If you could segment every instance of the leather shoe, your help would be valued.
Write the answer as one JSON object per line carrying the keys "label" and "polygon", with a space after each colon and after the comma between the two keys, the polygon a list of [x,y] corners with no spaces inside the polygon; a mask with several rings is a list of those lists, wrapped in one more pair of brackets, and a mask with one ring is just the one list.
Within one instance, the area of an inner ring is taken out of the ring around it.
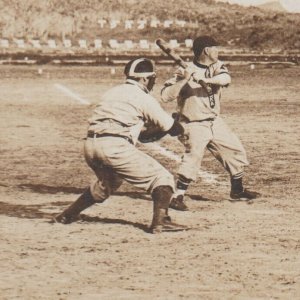
{"label": "leather shoe", "polygon": [[179,195],[176,197],[172,198],[169,206],[170,208],[181,211],[188,211],[189,209],[187,205],[185,204],[184,197],[183,195]]}
{"label": "leather shoe", "polygon": [[246,190],[248,189],[244,189],[244,190],[238,193],[231,191],[230,195],[231,199],[238,201],[245,201],[252,200],[257,198],[262,195],[261,194],[257,192]]}

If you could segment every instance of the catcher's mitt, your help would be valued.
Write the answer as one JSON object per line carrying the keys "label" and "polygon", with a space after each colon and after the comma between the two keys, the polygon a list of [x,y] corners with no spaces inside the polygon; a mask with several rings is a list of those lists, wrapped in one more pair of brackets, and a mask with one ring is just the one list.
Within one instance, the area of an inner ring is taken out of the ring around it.
{"label": "catcher's mitt", "polygon": [[138,140],[142,143],[147,143],[154,142],[160,139],[165,136],[168,132],[167,131],[163,131],[161,127],[156,126],[152,124],[145,124],[139,136]]}

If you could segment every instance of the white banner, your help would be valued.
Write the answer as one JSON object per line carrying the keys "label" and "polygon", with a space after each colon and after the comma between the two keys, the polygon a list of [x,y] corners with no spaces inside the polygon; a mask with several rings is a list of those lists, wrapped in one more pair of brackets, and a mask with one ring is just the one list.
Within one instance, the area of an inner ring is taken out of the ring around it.
{"label": "white banner", "polygon": [[101,29],[105,28],[114,29],[118,27],[121,28],[121,27],[127,29],[125,30],[136,29],[143,29],[147,27],[153,28],[164,27],[162,28],[179,27],[184,27],[187,25],[186,21],[182,20],[166,20],[162,21],[158,20],[144,20],[146,19],[138,20],[128,20],[122,21],[115,19],[105,20],[107,19],[100,19],[99,18],[98,23]]}

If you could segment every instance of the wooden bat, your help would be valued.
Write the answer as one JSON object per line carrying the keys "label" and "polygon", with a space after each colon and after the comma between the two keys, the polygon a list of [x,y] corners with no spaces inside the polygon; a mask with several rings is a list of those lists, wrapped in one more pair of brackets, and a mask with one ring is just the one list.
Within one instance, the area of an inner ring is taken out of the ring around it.
{"label": "wooden bat", "polygon": [[[178,65],[185,69],[186,68],[188,67],[187,63],[171,48],[169,46],[167,42],[160,38],[156,40],[156,42],[157,46],[166,54]],[[212,94],[212,88],[202,80],[200,80],[196,83],[198,83],[205,89],[209,96],[213,95]]]}

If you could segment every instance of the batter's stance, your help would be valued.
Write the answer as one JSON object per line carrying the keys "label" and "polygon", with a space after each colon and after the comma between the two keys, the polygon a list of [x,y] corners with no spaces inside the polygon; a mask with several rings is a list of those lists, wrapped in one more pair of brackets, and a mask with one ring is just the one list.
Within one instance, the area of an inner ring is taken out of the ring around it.
{"label": "batter's stance", "polygon": [[164,134],[175,136],[184,133],[183,127],[163,110],[156,99],[149,94],[155,83],[156,75],[152,61],[144,58],[131,60],[125,67],[126,82],[109,90],[104,94],[89,121],[87,137],[84,147],[85,161],[98,177],[90,186],[71,206],[55,217],[54,221],[65,224],[75,222],[79,213],[95,203],[102,203],[120,186],[123,180],[148,191],[151,195],[154,203],[152,223],[150,227],[150,232],[172,231],[185,230],[185,226],[173,223],[168,215],[169,204],[174,191],[175,182],[173,177],[164,167],[151,157],[137,149],[135,146],[145,122],[159,126]]}
{"label": "batter's stance", "polygon": [[[244,189],[242,181],[244,166],[248,165],[246,153],[238,137],[233,133],[220,116],[220,100],[222,87],[229,85],[231,80],[228,70],[221,61],[218,60],[218,44],[215,39],[209,36],[200,36],[194,40],[193,44],[194,60],[186,69],[179,68],[171,79],[166,82],[162,90],[162,101],[167,102],[177,99],[178,119],[184,125],[186,132],[180,139],[184,145],[186,150],[179,168],[178,173],[177,190],[171,202],[170,207],[179,210],[189,210],[184,200],[184,195],[190,183],[196,180],[203,156],[206,148],[220,161],[225,169],[229,172],[231,179],[231,188],[230,197],[235,200],[249,200],[258,197],[258,193]],[[200,80],[204,81],[210,89],[205,89],[198,83]]]}

